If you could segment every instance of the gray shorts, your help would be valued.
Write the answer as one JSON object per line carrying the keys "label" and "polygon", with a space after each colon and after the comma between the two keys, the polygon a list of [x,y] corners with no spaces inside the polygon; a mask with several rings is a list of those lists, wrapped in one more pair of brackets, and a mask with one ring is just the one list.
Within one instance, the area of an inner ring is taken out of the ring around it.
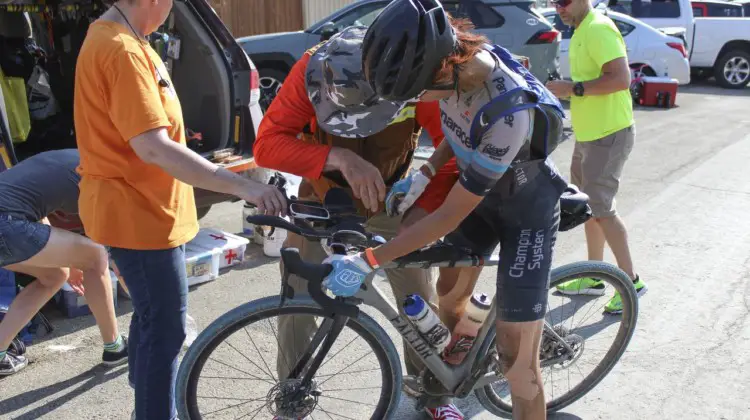
{"label": "gray shorts", "polygon": [[571,182],[576,185],[589,196],[589,204],[595,217],[612,217],[617,214],[615,197],[618,191],[620,180],[624,166],[633,148],[635,140],[635,126],[630,126],[598,140],[583,142],[576,142],[572,158],[571,169]]}
{"label": "gray shorts", "polygon": [[0,213],[0,268],[13,264],[19,263],[27,260],[39,253],[46,245],[49,239],[51,231],[50,226],[41,223],[28,221],[27,219]]}

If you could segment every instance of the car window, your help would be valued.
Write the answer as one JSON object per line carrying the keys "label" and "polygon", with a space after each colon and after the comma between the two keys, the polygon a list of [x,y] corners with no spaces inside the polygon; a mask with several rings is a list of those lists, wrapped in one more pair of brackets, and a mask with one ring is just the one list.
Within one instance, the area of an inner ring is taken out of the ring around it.
{"label": "car window", "polygon": [[625,37],[632,32],[635,28],[635,26],[617,19],[613,19],[613,21],[617,27],[623,37]]}
{"label": "car window", "polygon": [[704,7],[699,6],[694,4],[692,8],[694,17],[703,17],[705,16],[704,9],[705,11]]}
{"label": "car window", "polygon": [[454,17],[459,18],[469,18],[477,29],[498,28],[504,24],[505,19],[500,15],[491,7],[480,1],[474,0],[466,0],[455,2],[443,2],[444,9]]}
{"label": "car window", "polygon": [[733,5],[711,5],[709,9],[709,16],[718,17],[743,17],[741,6],[737,5],[736,7]]}
{"label": "car window", "polygon": [[609,7],[614,10],[638,18],[676,18],[681,16],[679,2],[675,0],[610,0]]}
{"label": "car window", "polygon": [[370,26],[374,20],[387,5],[389,3],[386,2],[382,3],[370,3],[354,9],[344,15],[339,17],[334,20],[336,32],[338,32],[349,26],[356,25]]}
{"label": "car window", "polygon": [[574,30],[572,26],[565,25],[558,14],[557,13],[553,14],[547,14],[543,16],[552,23],[555,29],[561,33],[563,39],[568,39],[572,38]]}

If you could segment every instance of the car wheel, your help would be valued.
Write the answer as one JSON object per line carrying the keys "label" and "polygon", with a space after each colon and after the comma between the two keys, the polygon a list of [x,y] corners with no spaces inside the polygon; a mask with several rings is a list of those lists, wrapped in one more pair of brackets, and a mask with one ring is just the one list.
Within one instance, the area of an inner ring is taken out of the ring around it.
{"label": "car wheel", "polygon": [[259,71],[261,96],[259,103],[264,113],[265,113],[280,89],[286,77],[286,73],[283,72],[276,69],[262,69]]}
{"label": "car wheel", "polygon": [[718,60],[714,68],[714,75],[718,84],[725,88],[736,89],[742,89],[750,83],[750,53],[742,50],[734,50],[726,53]]}

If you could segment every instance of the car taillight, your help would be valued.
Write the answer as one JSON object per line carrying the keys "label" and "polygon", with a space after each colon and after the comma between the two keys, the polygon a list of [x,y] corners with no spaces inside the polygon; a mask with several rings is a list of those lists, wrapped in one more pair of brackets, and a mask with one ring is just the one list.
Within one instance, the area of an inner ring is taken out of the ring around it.
{"label": "car taillight", "polygon": [[557,30],[551,29],[553,30],[540,31],[533,35],[527,42],[527,44],[549,44],[558,41],[560,34]]}
{"label": "car taillight", "polygon": [[672,42],[670,42],[666,44],[672,48],[677,50],[682,54],[684,58],[687,58],[687,53],[685,47],[682,43]]}
{"label": "car taillight", "polygon": [[253,68],[250,73],[250,87],[251,97],[250,95],[251,104],[255,104],[259,101],[260,97],[260,88],[259,73],[257,69]]}

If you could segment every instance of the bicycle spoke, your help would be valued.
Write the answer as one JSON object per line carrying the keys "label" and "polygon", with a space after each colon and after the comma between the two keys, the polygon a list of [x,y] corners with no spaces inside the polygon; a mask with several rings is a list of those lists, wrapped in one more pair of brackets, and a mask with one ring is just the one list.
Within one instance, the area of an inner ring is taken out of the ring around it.
{"label": "bicycle spoke", "polygon": [[354,335],[356,336],[348,343],[342,348],[338,351],[332,356],[331,356],[324,362],[323,362],[319,368],[320,369],[324,366],[331,360],[334,358],[341,352],[345,349],[353,342],[357,339],[358,336]]}
{"label": "bicycle spoke", "polygon": [[277,381],[276,377],[273,375],[271,370],[269,366],[266,362],[261,352],[255,343],[255,342],[247,331],[246,327],[243,329],[251,340],[251,342],[260,356],[263,363],[266,367],[268,370],[268,372],[273,380]]}
{"label": "bicycle spoke", "polygon": [[366,354],[361,357],[356,359],[356,360],[351,363],[337,372],[333,375],[324,381],[320,384],[318,385],[320,386],[348,368],[360,361],[362,360],[362,357],[364,357]]}
{"label": "bicycle spoke", "polygon": [[[590,316],[588,313],[592,311],[590,309],[587,313],[587,316],[580,322],[582,323],[589,319],[588,318],[594,314],[599,313],[600,313],[598,310],[594,312],[593,311]],[[606,301],[605,304],[601,305],[599,308],[599,309],[603,309],[606,305]],[[592,307],[594,306],[593,304]]]}
{"label": "bicycle spoke", "polygon": [[[231,342],[227,339],[225,342],[228,346],[234,350],[249,362],[256,367],[266,374],[270,373],[266,371],[265,370],[250,359],[243,353],[238,350]],[[275,378],[271,375],[270,374],[271,379],[275,381]]]}
{"label": "bicycle spoke", "polygon": [[320,395],[320,397],[322,397],[337,400],[349,402],[357,404],[362,404],[372,406],[374,407],[376,405],[367,403],[357,401],[340,398],[328,396],[326,395]]}
{"label": "bicycle spoke", "polygon": [[327,410],[323,409],[321,405],[319,403],[319,409],[325,413],[331,420],[333,420],[333,418],[329,415],[331,414],[335,415],[333,416],[341,417],[345,419],[352,420],[357,420],[350,417],[345,416],[337,413],[328,412]]}
{"label": "bicycle spoke", "polygon": [[265,409],[265,405],[264,405],[260,407],[250,419],[251,420],[252,420],[261,412],[264,407]]}
{"label": "bicycle spoke", "polygon": [[[274,336],[279,347],[279,349],[282,347],[277,333],[269,319],[267,319],[269,326],[274,334]],[[289,373],[291,370],[291,368],[286,358],[286,354],[282,351],[280,349],[277,353],[281,353],[281,355],[287,370]]]}
{"label": "bicycle spoke", "polygon": [[232,380],[237,380],[258,381],[266,381],[268,380],[262,379],[251,378],[233,377],[228,377],[208,376],[202,376],[202,378],[207,379],[211,379]]}
{"label": "bicycle spoke", "polygon": [[275,386],[276,384],[275,382],[266,380],[267,379],[260,378],[256,376],[228,364],[215,359],[213,357],[209,357],[209,360],[211,360],[215,362],[245,374],[257,380],[259,380],[270,384]]}
{"label": "bicycle spoke", "polygon": [[[233,405],[223,408],[204,414],[204,416],[206,416],[218,413],[229,409],[238,407],[247,404],[251,402],[258,401],[258,399],[254,400],[251,400]],[[263,405],[259,408],[261,409],[266,405]]]}
{"label": "bicycle spoke", "polygon": [[374,368],[372,369],[365,369],[352,371],[348,372],[338,373],[329,374],[317,375],[318,380],[319,379],[324,377],[328,377],[335,376],[341,374],[349,374],[362,373],[367,372],[380,371],[380,368]]}
{"label": "bicycle spoke", "polygon": [[377,386],[373,386],[375,387],[359,387],[343,389],[325,389],[326,392],[339,391],[359,390],[376,389],[381,389],[381,387]]}

